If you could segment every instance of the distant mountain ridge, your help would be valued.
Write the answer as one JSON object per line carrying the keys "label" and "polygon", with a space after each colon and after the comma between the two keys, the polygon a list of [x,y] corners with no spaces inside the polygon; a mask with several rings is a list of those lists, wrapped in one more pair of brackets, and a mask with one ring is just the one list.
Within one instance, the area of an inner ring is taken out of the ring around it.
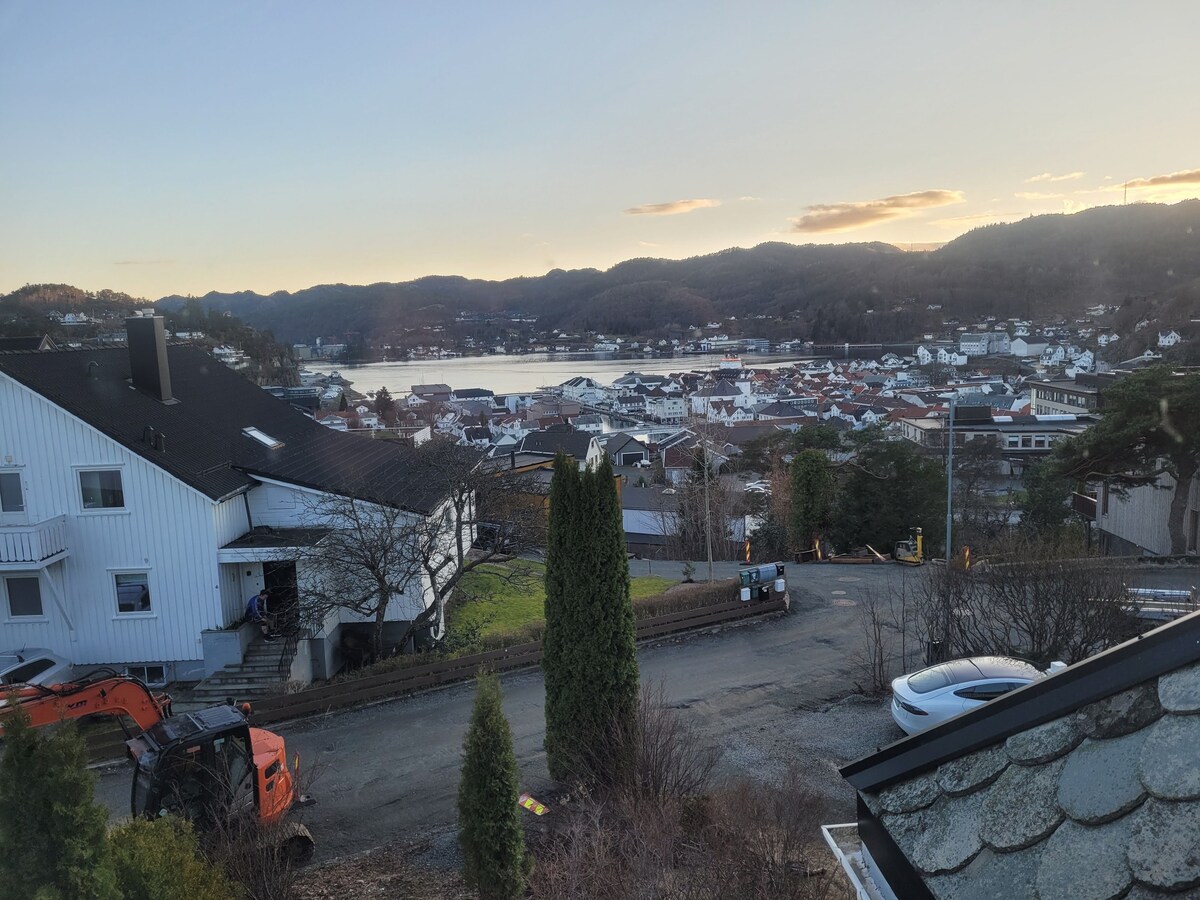
{"label": "distant mountain ridge", "polygon": [[[553,270],[541,276],[492,281],[451,276],[432,276],[399,283],[318,285],[292,293],[210,293],[199,298],[163,297],[157,306],[176,311],[193,298],[204,308],[231,314],[288,342],[349,335],[377,341],[402,340],[406,330],[438,325],[454,330],[457,315],[480,318],[506,311],[538,316],[537,330],[592,331],[618,335],[669,336],[717,319],[771,316],[770,324],[741,329],[772,340],[799,337],[818,341],[897,340],[939,328],[946,317],[969,322],[980,316],[1023,317],[1076,314],[1083,306],[1160,295],[1176,298],[1169,308],[1183,308],[1200,287],[1200,199],[1170,205],[1140,204],[1096,208],[1070,215],[1045,215],[977,228],[931,252],[905,252],[881,242],[828,245],[769,243],[681,260],[633,258],[607,269]],[[49,288],[64,288],[79,302],[90,295],[66,286],[32,286],[24,299],[42,304],[57,302]]]}

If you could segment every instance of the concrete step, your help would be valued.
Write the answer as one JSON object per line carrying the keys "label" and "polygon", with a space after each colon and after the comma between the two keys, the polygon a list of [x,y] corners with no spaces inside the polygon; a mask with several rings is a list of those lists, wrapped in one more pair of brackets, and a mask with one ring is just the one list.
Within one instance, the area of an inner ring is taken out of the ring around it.
{"label": "concrete step", "polygon": [[280,667],[280,660],[273,661],[251,662],[244,662],[240,664],[232,664],[225,666],[223,671],[243,671],[248,672],[253,671],[258,672],[277,671]]}
{"label": "concrete step", "polygon": [[273,689],[284,682],[280,679],[255,679],[235,676],[227,678],[207,680],[197,685],[194,691],[213,690],[227,690],[233,686],[257,689]]}
{"label": "concrete step", "polygon": [[193,698],[193,702],[202,703],[206,706],[218,706],[227,701],[232,696],[235,704],[245,700],[262,700],[263,697],[269,696],[275,691],[266,691],[255,688],[230,688],[229,690],[223,691],[197,691]]}

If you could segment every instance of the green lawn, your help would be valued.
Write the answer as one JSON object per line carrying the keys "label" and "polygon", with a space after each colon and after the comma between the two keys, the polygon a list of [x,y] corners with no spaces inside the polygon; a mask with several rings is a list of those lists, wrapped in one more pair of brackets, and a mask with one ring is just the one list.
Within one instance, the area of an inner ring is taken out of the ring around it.
{"label": "green lawn", "polygon": [[[451,609],[448,622],[450,630],[479,627],[482,635],[500,634],[543,620],[545,595],[544,582],[544,564],[520,559],[509,563],[486,564],[463,577],[461,593]],[[675,584],[674,580],[657,576],[643,576],[631,579],[631,594],[634,599],[658,594]],[[518,580],[508,578],[515,570]]]}

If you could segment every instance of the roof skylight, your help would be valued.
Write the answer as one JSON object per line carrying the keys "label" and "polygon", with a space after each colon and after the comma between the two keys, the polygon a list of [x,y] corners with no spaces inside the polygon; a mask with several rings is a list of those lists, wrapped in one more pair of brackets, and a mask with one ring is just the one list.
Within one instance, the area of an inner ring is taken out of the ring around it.
{"label": "roof skylight", "polygon": [[276,439],[265,433],[257,428],[251,426],[243,429],[243,434],[248,437],[271,449],[277,449],[284,446],[283,442]]}

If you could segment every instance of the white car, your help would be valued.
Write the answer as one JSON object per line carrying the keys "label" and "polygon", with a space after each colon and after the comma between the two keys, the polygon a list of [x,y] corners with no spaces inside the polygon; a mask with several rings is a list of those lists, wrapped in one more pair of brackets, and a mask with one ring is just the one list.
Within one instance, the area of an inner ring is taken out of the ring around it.
{"label": "white car", "polygon": [[0,684],[5,685],[28,684],[47,685],[72,681],[72,663],[44,648],[23,648],[19,650],[0,651]]}
{"label": "white car", "polygon": [[[907,735],[915,734],[1043,677],[1047,674],[1031,663],[1017,658],[997,656],[980,656],[941,663],[892,680],[891,714],[895,722]],[[1062,664],[1051,664],[1051,672],[1056,671]]]}

